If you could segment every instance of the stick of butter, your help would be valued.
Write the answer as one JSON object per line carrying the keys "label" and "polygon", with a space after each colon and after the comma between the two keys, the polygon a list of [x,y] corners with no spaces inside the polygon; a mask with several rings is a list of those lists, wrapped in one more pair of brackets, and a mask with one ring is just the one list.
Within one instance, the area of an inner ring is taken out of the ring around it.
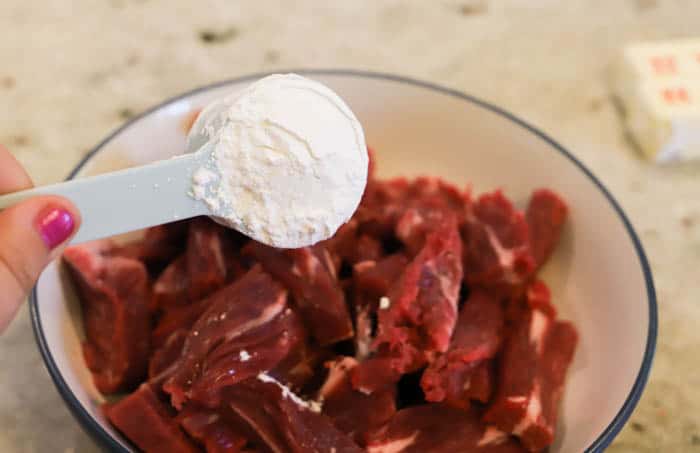
{"label": "stick of butter", "polygon": [[624,48],[613,72],[613,89],[624,110],[626,126],[645,156],[658,162],[684,161],[700,159],[700,38],[675,41],[631,44]]}

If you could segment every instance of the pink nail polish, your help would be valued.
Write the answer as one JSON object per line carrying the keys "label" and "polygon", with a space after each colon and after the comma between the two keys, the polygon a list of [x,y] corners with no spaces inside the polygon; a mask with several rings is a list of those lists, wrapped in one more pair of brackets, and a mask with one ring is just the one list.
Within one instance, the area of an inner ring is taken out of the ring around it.
{"label": "pink nail polish", "polygon": [[39,215],[37,219],[38,229],[43,241],[49,249],[53,249],[68,239],[73,232],[75,227],[75,222],[71,213],[61,208],[50,207],[43,210]]}

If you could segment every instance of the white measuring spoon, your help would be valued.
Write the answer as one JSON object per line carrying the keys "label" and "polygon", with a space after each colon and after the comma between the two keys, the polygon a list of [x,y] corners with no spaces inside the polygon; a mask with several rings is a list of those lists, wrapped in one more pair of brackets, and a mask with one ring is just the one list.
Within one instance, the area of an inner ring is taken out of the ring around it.
{"label": "white measuring spoon", "polygon": [[71,243],[75,244],[203,215],[212,214],[204,202],[196,200],[190,195],[193,173],[202,167],[217,171],[211,165],[211,154],[215,146],[207,142],[197,152],[150,164],[95,176],[77,179],[0,196],[0,210],[37,195],[59,195],[71,200],[78,208],[82,215],[82,225]]}
{"label": "white measuring spoon", "polygon": [[35,195],[61,195],[73,201],[82,213],[83,223],[72,243],[79,243],[202,215],[208,215],[262,243],[283,248],[303,247],[328,238],[351,216],[359,204],[367,179],[368,157],[361,125],[347,105],[330,89],[314,81],[292,74],[267,76],[234,96],[213,103],[203,111],[188,138],[188,151],[196,152],[148,165],[0,196],[0,210]]}

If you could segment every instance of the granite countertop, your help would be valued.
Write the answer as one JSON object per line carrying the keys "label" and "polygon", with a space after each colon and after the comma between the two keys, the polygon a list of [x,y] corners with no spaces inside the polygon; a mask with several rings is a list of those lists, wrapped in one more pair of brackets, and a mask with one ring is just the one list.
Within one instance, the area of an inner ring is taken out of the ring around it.
{"label": "granite countertop", "polygon": [[[700,31],[700,2],[694,0],[556,0],[312,1],[228,1],[144,0],[32,0],[1,0],[0,23],[0,141],[13,150],[38,184],[61,180],[92,145],[131,116],[168,97],[206,83],[252,72],[298,67],[351,68],[391,72],[437,82],[491,100],[544,129],[581,158],[617,196],[637,228],[648,253],[657,283],[661,326],[656,358],[649,385],[635,413],[609,452],[700,451],[700,374],[696,369],[700,319],[697,276],[700,259],[700,165],[662,168],[641,162],[625,140],[605,83],[605,72],[620,44],[634,40],[689,36]],[[0,452],[88,452],[97,450],[71,417],[49,379],[35,345],[26,308],[0,341]]]}

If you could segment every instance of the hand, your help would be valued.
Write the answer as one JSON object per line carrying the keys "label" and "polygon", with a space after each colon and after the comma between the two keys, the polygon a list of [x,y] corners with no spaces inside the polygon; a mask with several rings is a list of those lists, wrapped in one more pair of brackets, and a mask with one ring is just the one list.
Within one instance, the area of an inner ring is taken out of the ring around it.
{"label": "hand", "polygon": [[[77,230],[80,224],[80,215],[76,207],[69,201],[61,197],[49,196],[40,196],[25,201],[0,212],[0,333],[3,332],[13,318],[43,269],[52,259],[60,255],[65,245]],[[21,166],[7,150],[0,144],[0,194],[14,192],[32,187],[32,181]]]}

